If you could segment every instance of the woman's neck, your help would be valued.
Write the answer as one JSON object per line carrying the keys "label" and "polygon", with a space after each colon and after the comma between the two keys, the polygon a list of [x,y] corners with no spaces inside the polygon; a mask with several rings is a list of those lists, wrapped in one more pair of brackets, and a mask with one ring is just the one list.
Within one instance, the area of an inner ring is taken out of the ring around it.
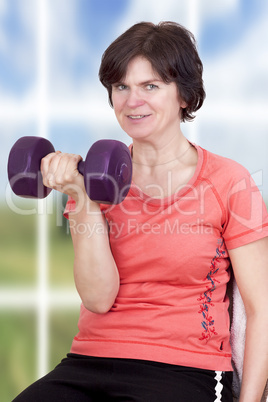
{"label": "woman's neck", "polygon": [[133,161],[133,181],[138,188],[149,196],[155,198],[161,198],[169,196],[173,194],[177,191],[178,187],[182,187],[187,184],[194,173],[196,168],[198,158],[196,148],[191,145],[187,139],[183,136],[178,142],[176,138],[165,146],[159,149],[155,146],[150,147],[150,144],[141,144],[133,141],[132,155]]}
{"label": "woman's neck", "polygon": [[163,137],[157,143],[156,141],[152,142],[145,141],[133,140],[132,156],[133,164],[136,165],[145,166],[153,168],[171,164],[182,159],[187,155],[188,151],[191,147],[188,141],[181,132],[175,134],[171,139]]}

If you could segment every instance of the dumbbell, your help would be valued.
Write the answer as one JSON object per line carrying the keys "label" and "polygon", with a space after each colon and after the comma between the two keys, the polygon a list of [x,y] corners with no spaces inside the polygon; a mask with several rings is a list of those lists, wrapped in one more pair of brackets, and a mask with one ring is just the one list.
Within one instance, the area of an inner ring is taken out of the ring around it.
{"label": "dumbbell", "polygon": [[[87,154],[85,161],[80,161],[78,165],[78,170],[84,177],[85,188],[88,196],[92,200],[100,203],[111,204],[118,204],[123,201],[129,191],[132,175],[132,163],[130,153],[128,148],[124,143],[114,140],[99,140],[92,145]],[[41,159],[55,150],[51,142],[44,138],[32,136],[25,136],[16,141],[11,149],[8,160],[8,176],[11,188],[16,195],[26,198],[45,198],[52,190],[44,186],[40,169]]]}

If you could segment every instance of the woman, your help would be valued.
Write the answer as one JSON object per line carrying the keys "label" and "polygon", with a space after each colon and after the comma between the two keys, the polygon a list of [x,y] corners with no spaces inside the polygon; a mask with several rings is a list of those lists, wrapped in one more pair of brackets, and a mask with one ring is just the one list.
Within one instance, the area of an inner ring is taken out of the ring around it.
{"label": "woman", "polygon": [[[267,318],[268,215],[260,194],[247,171],[235,162],[213,154],[189,142],[181,131],[180,122],[194,119],[193,113],[201,107],[205,96],[202,78],[202,67],[192,34],[180,25],[168,21],[158,24],[140,23],[133,26],[112,43],[104,53],[100,69],[100,80],[108,91],[109,99],[119,123],[132,140],[133,182],[127,197],[121,204],[112,206],[100,205],[88,199],[84,189],[83,180],[76,167],[81,157],[57,152],[43,159],[41,169],[45,185],[66,193],[70,196],[65,213],[69,217],[75,255],[74,278],[82,302],[78,333],[73,342],[70,354],[50,373],[22,393],[17,400],[75,400],[170,401],[232,401],[231,383],[232,379],[231,351],[229,341],[228,299],[226,295],[226,287],[230,277],[230,261],[247,311],[247,333],[241,402],[260,401],[268,371]],[[79,225],[90,228],[90,233],[76,230]]]}

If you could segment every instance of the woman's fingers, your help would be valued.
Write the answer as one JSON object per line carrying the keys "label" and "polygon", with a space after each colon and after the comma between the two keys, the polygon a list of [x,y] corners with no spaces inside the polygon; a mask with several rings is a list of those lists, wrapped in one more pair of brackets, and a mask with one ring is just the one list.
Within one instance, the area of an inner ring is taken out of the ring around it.
{"label": "woman's fingers", "polygon": [[80,187],[82,183],[81,178],[78,179],[79,173],[77,169],[78,163],[82,159],[79,155],[63,153],[58,151],[48,155],[42,159],[41,164],[41,171],[44,185],[51,188],[64,192],[64,188],[68,185],[69,189],[72,184]]}

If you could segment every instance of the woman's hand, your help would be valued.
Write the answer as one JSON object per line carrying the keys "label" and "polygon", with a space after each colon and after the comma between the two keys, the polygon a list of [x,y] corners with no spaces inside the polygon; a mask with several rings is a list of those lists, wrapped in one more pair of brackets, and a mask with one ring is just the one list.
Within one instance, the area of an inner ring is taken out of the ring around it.
{"label": "woman's hand", "polygon": [[84,181],[83,177],[79,172],[77,168],[79,163],[82,159],[82,157],[78,155],[66,153],[62,153],[58,150],[57,152],[51,153],[42,159],[41,164],[41,172],[43,179],[43,184],[47,187],[57,190],[70,196],[76,201],[82,197],[87,196],[84,185]]}

